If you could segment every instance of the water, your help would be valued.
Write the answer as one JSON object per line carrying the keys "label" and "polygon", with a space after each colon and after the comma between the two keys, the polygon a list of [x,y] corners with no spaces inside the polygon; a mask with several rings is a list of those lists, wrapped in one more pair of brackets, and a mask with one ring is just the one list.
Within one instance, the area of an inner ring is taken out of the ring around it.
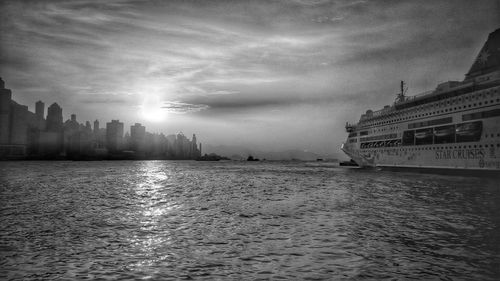
{"label": "water", "polygon": [[494,280],[500,277],[500,189],[496,179],[358,170],[304,163],[186,162],[161,161],[125,162],[0,162],[0,279],[23,280],[60,279],[195,279],[244,280],[267,279],[317,280],[326,279],[341,280],[406,279],[429,280]]}

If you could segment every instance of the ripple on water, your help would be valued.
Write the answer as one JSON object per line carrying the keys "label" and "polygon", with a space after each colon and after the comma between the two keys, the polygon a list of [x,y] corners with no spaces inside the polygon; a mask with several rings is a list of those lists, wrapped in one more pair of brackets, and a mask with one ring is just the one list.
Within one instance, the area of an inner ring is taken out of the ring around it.
{"label": "ripple on water", "polygon": [[0,162],[0,279],[32,280],[61,278],[68,279],[255,279],[298,280],[351,279],[450,279],[493,280],[500,275],[500,230],[500,192],[494,180],[487,179],[358,170],[298,163],[183,162],[167,161],[103,162]]}

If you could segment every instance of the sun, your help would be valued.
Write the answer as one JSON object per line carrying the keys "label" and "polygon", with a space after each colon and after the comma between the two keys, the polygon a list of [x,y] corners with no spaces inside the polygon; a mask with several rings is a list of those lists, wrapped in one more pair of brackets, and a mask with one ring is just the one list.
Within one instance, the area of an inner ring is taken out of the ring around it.
{"label": "sun", "polygon": [[146,97],[140,107],[140,115],[144,120],[152,122],[161,122],[165,120],[166,118],[167,113],[165,109],[161,108],[161,104],[162,104],[158,96],[148,96],[150,97]]}

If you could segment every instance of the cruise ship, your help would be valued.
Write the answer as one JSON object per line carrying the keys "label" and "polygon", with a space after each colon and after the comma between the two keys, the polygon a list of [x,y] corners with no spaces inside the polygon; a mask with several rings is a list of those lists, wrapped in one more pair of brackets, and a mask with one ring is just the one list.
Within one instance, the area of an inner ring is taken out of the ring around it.
{"label": "cruise ship", "polygon": [[360,118],[357,124],[346,123],[347,139],[340,148],[361,167],[400,168],[421,168],[476,171],[500,172],[500,28],[491,33],[465,77],[464,81],[450,81],[439,84],[434,90],[413,96],[407,96],[405,83],[401,80],[401,88],[392,106],[388,105],[377,111],[367,110]]}

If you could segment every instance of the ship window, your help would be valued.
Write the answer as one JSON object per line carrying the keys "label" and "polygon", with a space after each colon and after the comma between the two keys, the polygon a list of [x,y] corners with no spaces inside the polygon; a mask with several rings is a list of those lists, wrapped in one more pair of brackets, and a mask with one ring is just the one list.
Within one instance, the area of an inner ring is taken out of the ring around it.
{"label": "ship window", "polygon": [[462,115],[462,121],[476,120],[477,119],[488,118],[500,116],[500,109],[492,109],[494,110],[485,111]]}
{"label": "ship window", "polygon": [[433,142],[433,132],[432,128],[427,128],[429,129],[420,129],[415,131],[415,144],[417,145],[421,145],[432,144]]}
{"label": "ship window", "polygon": [[403,132],[402,145],[414,145],[414,139],[415,131],[413,130],[408,130],[410,131],[405,131]]}
{"label": "ship window", "polygon": [[455,126],[453,125],[448,125],[446,126],[435,127],[434,130],[434,143],[436,144],[451,143],[455,142]]}
{"label": "ship window", "polygon": [[457,124],[456,127],[456,141],[459,142],[466,142],[479,141],[481,137],[482,131],[482,122],[480,121],[474,121],[476,122],[472,122]]}

